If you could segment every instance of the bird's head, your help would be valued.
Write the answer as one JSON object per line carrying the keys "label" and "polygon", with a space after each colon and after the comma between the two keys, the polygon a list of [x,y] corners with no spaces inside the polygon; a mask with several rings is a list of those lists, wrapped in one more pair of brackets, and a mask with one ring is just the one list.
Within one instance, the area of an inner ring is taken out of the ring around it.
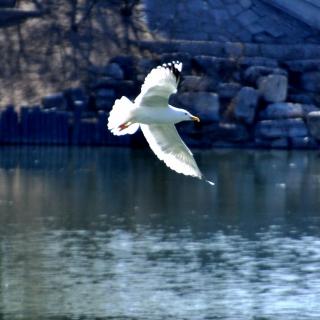
{"label": "bird's head", "polygon": [[181,110],[181,114],[182,120],[180,121],[193,121],[200,122],[200,119],[196,116],[192,115],[191,113],[186,110],[181,109],[183,110]]}

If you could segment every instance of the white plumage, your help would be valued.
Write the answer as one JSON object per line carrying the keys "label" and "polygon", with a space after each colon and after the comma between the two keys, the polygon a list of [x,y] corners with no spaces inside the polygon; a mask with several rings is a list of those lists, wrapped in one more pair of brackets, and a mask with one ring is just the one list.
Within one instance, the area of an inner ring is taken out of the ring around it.
{"label": "white plumage", "polygon": [[168,100],[170,95],[177,92],[177,87],[182,69],[182,62],[175,61],[154,68],[146,77],[140,93],[133,103],[126,97],[116,100],[108,118],[108,128],[114,135],[132,134],[136,132],[140,127],[149,145],[152,150],[160,160],[164,161],[167,166],[176,172],[202,179],[203,177],[193,157],[192,153],[180,137],[175,127],[175,124],[182,121],[200,121],[198,118],[192,115],[186,110],[174,107],[168,104]]}

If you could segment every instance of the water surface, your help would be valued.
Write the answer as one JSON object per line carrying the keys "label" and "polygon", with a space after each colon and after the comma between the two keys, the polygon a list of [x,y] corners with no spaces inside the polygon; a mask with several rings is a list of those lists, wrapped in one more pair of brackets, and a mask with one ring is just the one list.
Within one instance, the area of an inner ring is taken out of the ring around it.
{"label": "water surface", "polygon": [[215,188],[200,181],[171,172],[147,150],[84,148],[1,148],[0,153],[0,319],[190,319],[261,320],[320,319],[320,160],[318,152],[297,152],[226,150],[197,152],[196,157],[205,175],[216,182]]}

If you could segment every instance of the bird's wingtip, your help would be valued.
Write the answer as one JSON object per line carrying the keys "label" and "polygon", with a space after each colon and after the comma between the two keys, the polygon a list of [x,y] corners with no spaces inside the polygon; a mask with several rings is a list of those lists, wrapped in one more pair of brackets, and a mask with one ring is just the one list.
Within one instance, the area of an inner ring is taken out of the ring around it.
{"label": "bird's wingtip", "polygon": [[202,175],[200,178],[201,180],[207,183],[211,186],[215,186],[215,182],[212,181],[207,179],[206,177]]}
{"label": "bird's wingtip", "polygon": [[182,62],[181,62],[177,60],[173,60],[173,61],[165,63],[164,63],[156,68],[160,69],[158,68],[164,68],[168,69],[172,72],[175,77],[177,81],[178,82],[180,78],[182,70],[183,65]]}
{"label": "bird's wingtip", "polygon": [[205,180],[205,183],[206,181],[209,185],[214,186],[215,186],[215,183],[209,180]]}

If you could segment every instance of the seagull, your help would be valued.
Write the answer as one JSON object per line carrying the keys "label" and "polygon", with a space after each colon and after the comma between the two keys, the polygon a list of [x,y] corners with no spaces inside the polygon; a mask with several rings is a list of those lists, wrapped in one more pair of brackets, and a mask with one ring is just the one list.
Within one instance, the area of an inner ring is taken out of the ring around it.
{"label": "seagull", "polygon": [[171,61],[173,62],[163,64],[153,69],[146,77],[141,89],[140,93],[133,102],[124,96],[116,100],[110,112],[108,119],[108,128],[114,135],[118,136],[128,134],[134,134],[140,127],[150,147],[157,157],[161,160],[171,169],[179,173],[204,180],[213,186],[215,184],[205,178],[199,169],[191,151],[182,140],[177,131],[175,124],[184,121],[193,121],[200,122],[200,119],[186,110],[169,105],[168,101],[170,96],[177,92],[177,88],[181,75],[182,67],[182,63],[178,61]]}

